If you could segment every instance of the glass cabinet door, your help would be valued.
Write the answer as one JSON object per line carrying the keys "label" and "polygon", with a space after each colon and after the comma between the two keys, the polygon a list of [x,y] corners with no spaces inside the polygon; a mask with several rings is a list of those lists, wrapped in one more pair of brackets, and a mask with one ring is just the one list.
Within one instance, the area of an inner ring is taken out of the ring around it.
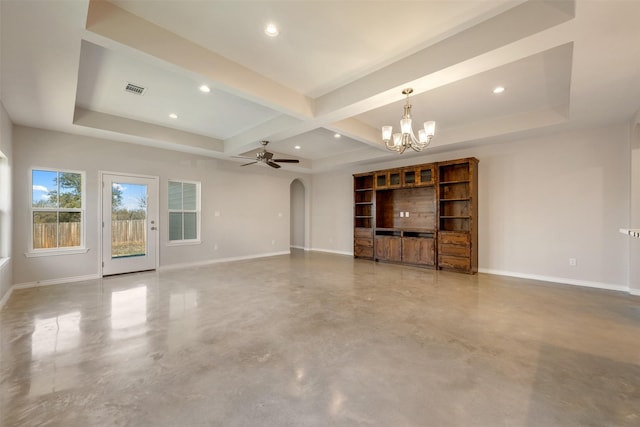
{"label": "glass cabinet door", "polygon": [[398,188],[402,186],[401,174],[400,170],[392,170],[394,171],[389,171],[388,186],[390,188]]}
{"label": "glass cabinet door", "polygon": [[434,184],[434,169],[433,165],[424,165],[416,168],[416,185],[430,185]]}
{"label": "glass cabinet door", "polygon": [[413,187],[416,183],[416,170],[414,169],[403,169],[402,173],[403,177],[403,185],[409,187]]}

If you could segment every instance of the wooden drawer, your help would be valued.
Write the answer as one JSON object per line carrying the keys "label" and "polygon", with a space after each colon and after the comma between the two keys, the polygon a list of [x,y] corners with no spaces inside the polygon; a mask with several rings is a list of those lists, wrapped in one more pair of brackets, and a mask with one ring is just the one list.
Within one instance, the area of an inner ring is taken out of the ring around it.
{"label": "wooden drawer", "polygon": [[373,247],[371,246],[355,246],[354,249],[354,256],[359,257],[365,257],[372,258],[373,256]]}
{"label": "wooden drawer", "polygon": [[441,243],[439,247],[439,253],[443,255],[449,255],[461,257],[470,257],[470,247],[467,245],[461,245],[443,244]]}
{"label": "wooden drawer", "polygon": [[440,232],[438,236],[440,244],[456,244],[460,245],[469,244],[470,240],[470,237],[468,233],[446,232]]}
{"label": "wooden drawer", "polygon": [[444,268],[460,270],[469,271],[471,268],[471,262],[470,258],[466,257],[458,257],[439,254],[439,267]]}
{"label": "wooden drawer", "polygon": [[356,238],[354,241],[355,246],[372,247],[373,247],[373,239],[371,238]]}
{"label": "wooden drawer", "polygon": [[367,238],[372,238],[373,236],[373,229],[371,228],[355,228],[354,231],[354,237],[356,238],[363,237]]}

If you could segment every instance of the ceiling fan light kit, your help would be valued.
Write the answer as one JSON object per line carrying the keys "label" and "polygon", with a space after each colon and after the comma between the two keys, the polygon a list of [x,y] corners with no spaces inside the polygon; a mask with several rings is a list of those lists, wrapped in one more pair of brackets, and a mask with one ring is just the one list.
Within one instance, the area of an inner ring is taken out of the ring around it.
{"label": "ceiling fan light kit", "polygon": [[418,131],[417,139],[412,129],[411,108],[409,101],[409,96],[413,91],[412,87],[402,90],[402,94],[406,95],[406,102],[404,106],[404,110],[403,115],[400,121],[400,128],[401,132],[397,133],[393,133],[393,126],[387,125],[382,127],[382,138],[385,143],[386,148],[392,151],[395,151],[401,154],[408,148],[410,148],[417,152],[421,151],[429,145],[435,133],[435,121],[428,121],[423,123],[423,128]]}

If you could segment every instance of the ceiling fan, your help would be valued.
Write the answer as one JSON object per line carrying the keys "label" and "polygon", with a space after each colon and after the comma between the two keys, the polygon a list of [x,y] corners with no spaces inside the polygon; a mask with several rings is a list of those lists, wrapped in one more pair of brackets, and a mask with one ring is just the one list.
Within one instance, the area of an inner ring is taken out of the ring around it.
{"label": "ceiling fan", "polygon": [[299,160],[295,159],[273,159],[273,153],[267,151],[266,147],[269,141],[262,140],[261,143],[263,147],[262,151],[256,153],[256,157],[255,160],[249,157],[239,156],[234,156],[232,157],[246,159],[255,161],[240,165],[245,166],[260,163],[267,165],[274,168],[278,168],[282,167],[277,163],[299,163]]}

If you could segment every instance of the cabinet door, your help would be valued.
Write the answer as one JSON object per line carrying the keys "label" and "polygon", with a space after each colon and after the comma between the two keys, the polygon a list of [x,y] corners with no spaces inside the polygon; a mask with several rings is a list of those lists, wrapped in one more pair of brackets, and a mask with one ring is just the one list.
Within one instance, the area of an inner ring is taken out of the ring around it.
{"label": "cabinet door", "polygon": [[384,189],[388,188],[388,171],[382,171],[380,172],[376,172],[375,175],[375,189]]}
{"label": "cabinet door", "polygon": [[401,245],[402,241],[400,236],[377,236],[375,240],[375,247],[376,259],[384,261],[389,261],[400,262],[402,258]]}
{"label": "cabinet door", "polygon": [[386,189],[401,188],[402,186],[402,177],[401,170],[397,169],[392,170],[388,170],[376,172],[375,177],[375,186],[376,190]]}
{"label": "cabinet door", "polygon": [[417,180],[419,179],[416,173],[416,169],[412,168],[404,168],[406,169],[402,169],[402,183],[404,187],[412,187],[416,185],[418,181]]}
{"label": "cabinet door", "polygon": [[402,178],[401,171],[399,170],[390,170],[388,173],[389,178],[388,179],[388,188],[401,188],[402,186]]}
{"label": "cabinet door", "polygon": [[434,185],[435,169],[433,164],[429,165],[423,165],[416,167],[415,173],[416,175],[416,186]]}
{"label": "cabinet door", "polygon": [[433,238],[411,237],[404,237],[402,243],[402,261],[406,263],[434,266],[435,264],[435,241]]}

